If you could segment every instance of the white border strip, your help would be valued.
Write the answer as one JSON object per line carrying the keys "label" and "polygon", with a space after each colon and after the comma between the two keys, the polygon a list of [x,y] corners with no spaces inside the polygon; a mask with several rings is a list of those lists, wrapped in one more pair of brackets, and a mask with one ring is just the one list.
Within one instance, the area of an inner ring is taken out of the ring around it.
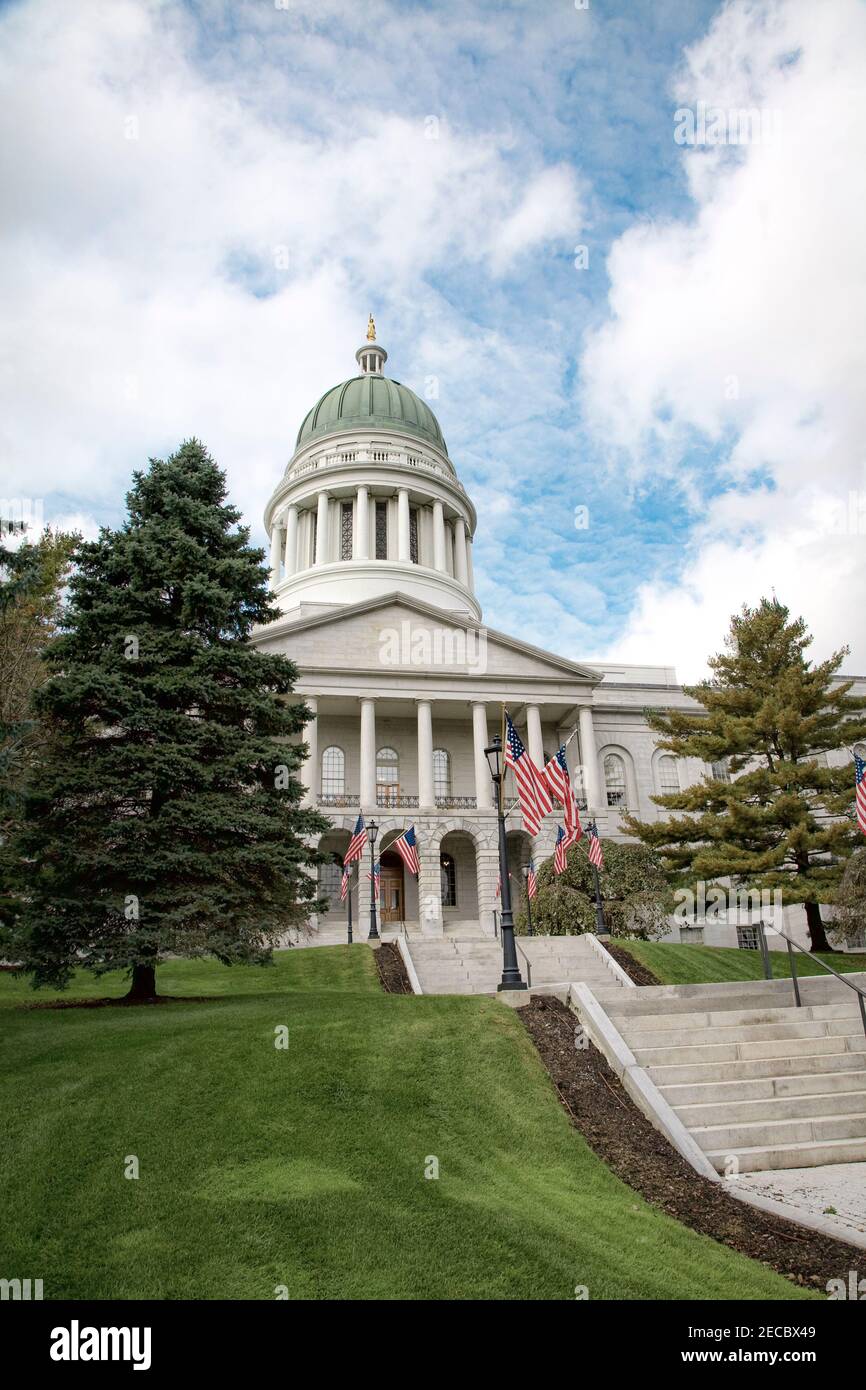
{"label": "white border strip", "polygon": [[395,940],[404,963],[414,994],[421,995],[423,992],[406,938],[401,933]]}
{"label": "white border strip", "polygon": [[631,988],[637,988],[636,984],[594,934],[590,932],[585,934],[589,939],[591,947],[603,959],[604,963],[621,985]]}

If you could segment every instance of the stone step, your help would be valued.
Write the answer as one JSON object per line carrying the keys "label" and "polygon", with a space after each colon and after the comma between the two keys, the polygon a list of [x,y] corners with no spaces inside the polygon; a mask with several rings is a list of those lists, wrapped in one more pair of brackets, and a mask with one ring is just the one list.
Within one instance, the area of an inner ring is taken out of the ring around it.
{"label": "stone step", "polygon": [[787,1076],[771,1076],[741,1080],[711,1080],[702,1082],[666,1085],[659,1088],[673,1108],[695,1104],[712,1103],[725,1104],[738,1101],[771,1100],[780,1097],[812,1096],[861,1091],[866,1089],[866,1069],[849,1071],[825,1071],[812,1074]]}
{"label": "stone step", "polygon": [[[795,1006],[790,980],[780,981],[744,981],[737,984],[666,986],[644,986],[628,992],[628,996],[615,1003],[616,1016],[660,1013],[665,1015],[788,1007]],[[800,980],[802,1007],[841,1003],[859,1014],[856,994],[845,985],[831,977],[807,977]],[[852,975],[848,977],[866,988],[866,975]]]}
{"label": "stone step", "polygon": [[849,1072],[857,1068],[857,1056],[847,1051],[834,1053],[776,1058],[765,1058],[732,1062],[720,1069],[717,1064],[685,1063],[673,1063],[649,1066],[648,1071],[655,1083],[662,1088],[671,1084],[717,1081],[723,1077],[729,1081],[745,1079],[789,1076],[841,1071]]}
{"label": "stone step", "polygon": [[807,1118],[774,1121],[762,1120],[729,1125],[719,1125],[691,1128],[692,1136],[705,1152],[757,1147],[776,1148],[795,1144],[844,1139],[861,1139],[866,1143],[866,1113],[855,1113],[845,1115],[820,1115]]}
{"label": "stone step", "polygon": [[696,1040],[691,1046],[668,1047],[632,1048],[636,1059],[643,1066],[678,1064],[714,1064],[745,1062],[761,1059],[793,1059],[799,1057],[814,1057],[835,1052],[866,1053],[866,1037],[862,1032],[843,1035],[748,1042],[734,1042],[703,1045]]}
{"label": "stone step", "polygon": [[794,1121],[827,1116],[866,1114],[866,1088],[856,1091],[840,1091],[829,1094],[823,1092],[791,1097],[776,1097],[768,1099],[734,1100],[727,1102],[706,1102],[675,1107],[676,1113],[687,1127],[695,1131],[716,1125],[749,1124],[765,1121]]}
{"label": "stone step", "polygon": [[788,1039],[853,1035],[856,1020],[846,1017],[824,1020],[815,1020],[793,1017],[785,1022],[748,1025],[739,1027],[706,1027],[702,1029],[637,1029],[630,1022],[620,1030],[631,1048],[685,1047],[699,1041],[701,1046],[732,1042],[741,1043],[764,1041],[780,1041]]}
{"label": "stone step", "polygon": [[681,1014],[631,1013],[617,1010],[615,1000],[612,1014],[618,1014],[623,1024],[619,1031],[634,1030],[679,1031],[714,1028],[741,1028],[782,1025],[792,1021],[809,1022],[859,1018],[859,1011],[855,1000],[850,1003],[798,1007],[794,1006],[755,1010],[751,1009]]}
{"label": "stone step", "polygon": [[866,1161],[866,1138],[825,1140],[821,1142],[804,1142],[775,1147],[748,1147],[723,1151],[707,1151],[707,1157],[720,1173],[725,1173],[732,1158],[736,1159],[738,1171],[742,1173],[780,1169],[820,1166],[840,1163],[857,1163]]}

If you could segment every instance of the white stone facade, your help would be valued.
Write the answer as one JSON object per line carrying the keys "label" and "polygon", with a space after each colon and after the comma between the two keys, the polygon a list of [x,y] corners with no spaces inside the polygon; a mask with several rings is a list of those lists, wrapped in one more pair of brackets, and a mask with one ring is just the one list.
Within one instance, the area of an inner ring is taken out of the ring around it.
{"label": "white stone facade", "polygon": [[[498,874],[497,833],[485,747],[500,727],[505,704],[538,765],[567,740],[569,765],[603,837],[621,838],[621,811],[626,807],[646,820],[660,815],[652,794],[699,780],[710,769],[700,761],[663,759],[643,713],[647,707],[691,706],[670,667],[592,666],[576,663],[484,627],[474,588],[471,546],[477,515],[443,446],[404,430],[400,421],[375,420],[367,427],[332,428],[299,446],[266,508],[265,522],[271,537],[272,584],[283,616],[253,638],[263,650],[287,653],[301,670],[298,692],[315,713],[306,731],[308,804],[318,806],[334,823],[321,846],[341,858],[358,813],[378,822],[383,869],[382,915],[386,925],[435,934],[470,924],[492,934]],[[550,814],[534,844],[525,832],[516,803],[508,817],[515,908],[523,901],[520,872],[532,854],[537,865],[553,853],[557,820]],[[421,866],[420,881],[405,873],[387,846],[412,823],[416,828]],[[330,912],[314,927],[335,929],[346,920],[331,867],[321,877],[332,898]],[[370,902],[367,855],[358,879],[362,933],[366,935]],[[375,344],[358,352],[363,377],[370,362],[381,370],[386,354]],[[510,773],[506,781],[506,805],[516,802]]]}

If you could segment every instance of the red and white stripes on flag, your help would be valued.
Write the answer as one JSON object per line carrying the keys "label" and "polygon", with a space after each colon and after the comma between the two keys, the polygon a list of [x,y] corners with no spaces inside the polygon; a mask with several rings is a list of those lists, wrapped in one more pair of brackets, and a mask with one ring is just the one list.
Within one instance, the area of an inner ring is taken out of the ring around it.
{"label": "red and white stripes on flag", "polygon": [[598,869],[603,869],[603,856],[600,838],[598,834],[597,829],[594,824],[588,828],[587,833],[589,842],[588,849],[588,853],[589,861]]}
{"label": "red and white stripes on flag", "polygon": [[350,874],[350,867],[344,863],[341,881],[341,890],[340,892],[341,902],[345,902],[349,888]]}
{"label": "red and white stripes on flag", "polygon": [[415,829],[413,824],[389,847],[399,853],[409,871],[417,878],[420,872],[420,866]]}
{"label": "red and white stripes on flag", "polygon": [[361,858],[367,845],[367,835],[363,817],[360,813],[344,858],[344,867]]}
{"label": "red and white stripes on flag", "polygon": [[854,754],[855,778],[855,799],[857,824],[861,831],[866,835],[866,760],[856,748]]}
{"label": "red and white stripes on flag", "polygon": [[373,872],[368,872],[367,876],[372,882],[372,892],[374,901],[378,903],[380,895],[380,873],[381,867],[379,861],[376,861]]}
{"label": "red and white stripes on flag", "polygon": [[504,756],[504,766],[513,768],[519,802],[525,830],[532,836],[537,835],[543,818],[553,807],[548,786],[543,775],[533,762],[515,729],[506,710],[505,714],[506,734]]}
{"label": "red and white stripes on flag", "polygon": [[554,871],[557,875],[561,874],[566,870],[567,864],[567,849],[565,832],[562,826],[557,826],[557,836],[554,853]]}
{"label": "red and white stripes on flag", "polygon": [[538,888],[537,877],[534,861],[530,860],[528,868],[526,881],[527,883],[527,895],[530,900],[534,899],[537,895]]}
{"label": "red and white stripes on flag", "polygon": [[554,756],[545,764],[544,777],[550,789],[563,807],[565,826],[565,849],[581,840],[583,833],[574,788],[571,782],[566,756],[565,745],[562,745]]}

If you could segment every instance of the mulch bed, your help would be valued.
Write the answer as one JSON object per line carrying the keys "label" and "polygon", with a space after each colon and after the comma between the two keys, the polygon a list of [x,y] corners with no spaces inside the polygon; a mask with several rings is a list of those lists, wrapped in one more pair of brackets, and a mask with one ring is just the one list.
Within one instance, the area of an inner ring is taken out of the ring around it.
{"label": "mulch bed", "polygon": [[723,1186],[699,1175],[635,1106],[601,1054],[592,1044],[580,1050],[575,1047],[576,1016],[558,999],[540,995],[518,1013],[537,1048],[571,1120],[594,1151],[627,1184],[648,1201],[688,1227],[761,1262],[799,1285],[824,1290],[829,1279],[839,1277],[863,1259],[863,1251],[844,1242],[806,1229],[742,1203],[727,1194]]}
{"label": "mulch bed", "polygon": [[627,950],[608,941],[602,943],[607,951],[635,984],[656,986],[662,983],[649,968],[637,961]]}
{"label": "mulch bed", "polygon": [[412,994],[412,987],[399,949],[394,943],[383,943],[373,952],[381,986],[386,993]]}
{"label": "mulch bed", "polygon": [[179,996],[159,996],[143,999],[133,999],[124,996],[117,998],[97,998],[74,1000],[55,1000],[25,1004],[18,1006],[27,1010],[54,1010],[91,1009],[121,1007],[147,1007],[157,1005],[167,1005],[215,1002],[220,996],[183,997]]}

